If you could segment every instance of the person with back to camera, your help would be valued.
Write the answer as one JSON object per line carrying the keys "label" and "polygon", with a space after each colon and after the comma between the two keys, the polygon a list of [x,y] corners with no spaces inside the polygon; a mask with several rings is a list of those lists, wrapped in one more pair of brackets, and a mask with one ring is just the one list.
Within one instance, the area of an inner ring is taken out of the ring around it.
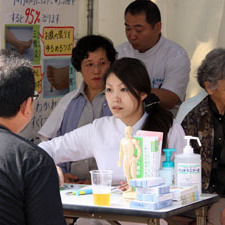
{"label": "person with back to camera", "polygon": [[[225,224],[225,211],[223,217],[220,215],[225,207],[225,178],[224,180],[225,172],[225,49],[217,48],[208,53],[197,70],[197,79],[199,84],[207,93],[203,99],[191,110],[187,113],[185,117],[183,111],[187,109],[185,101],[182,105],[177,115],[177,120],[180,121],[186,135],[191,135],[199,138],[203,147],[199,147],[195,142],[191,143],[195,153],[201,154],[202,164],[202,188],[203,193],[218,193],[221,197],[219,201],[211,206],[208,211],[208,225],[217,225],[221,224],[221,218],[223,218],[222,224]],[[191,99],[186,101],[191,103]],[[193,101],[194,105],[195,101]]]}
{"label": "person with back to camera", "polygon": [[181,103],[185,98],[186,90],[189,80],[190,64],[188,56],[185,50],[180,46],[164,37],[161,32],[161,17],[159,9],[156,4],[148,0],[137,0],[130,3],[125,10],[124,17],[125,15],[125,30],[128,41],[120,45],[116,48],[119,58],[126,57],[133,57],[142,61],[145,65],[148,71],[151,80],[152,88],[152,93],[156,94],[159,97],[161,104],[171,111],[175,116]]}
{"label": "person with back to camera", "polygon": [[162,107],[158,104],[159,100],[155,95],[151,93],[151,85],[148,73],[143,63],[136,59],[132,58],[121,58],[113,63],[105,73],[104,78],[106,97],[108,104],[113,116],[108,116],[96,119],[92,123],[76,129],[62,136],[54,138],[50,141],[42,142],[39,145],[48,152],[50,156],[54,159],[55,163],[59,163],[72,160],[78,160],[90,157],[95,157],[99,170],[109,169],[113,171],[113,184],[119,184],[126,179],[122,168],[118,167],[118,163],[120,147],[120,142],[124,136],[125,128],[130,125],[133,129],[132,136],[140,129],[147,130],[158,131],[163,132],[163,147],[176,148],[179,154],[185,145],[184,140],[184,132],[181,126],[173,121],[172,113]]}
{"label": "person with back to camera", "polygon": [[30,61],[23,59],[19,56],[6,50],[0,50],[0,144],[0,212],[0,225],[43,225],[47,224],[56,225],[66,225],[63,215],[62,206],[59,191],[59,181],[55,165],[51,157],[39,147],[25,139],[17,135],[31,120],[33,113],[34,99],[38,97],[35,91],[35,84],[34,75],[32,69],[32,65]]}
{"label": "person with back to camera", "polygon": [[[105,98],[104,86],[102,81],[102,77],[109,65],[115,61],[116,56],[116,52],[111,41],[103,36],[97,35],[88,35],[79,39],[75,48],[73,49],[71,61],[77,71],[81,72],[83,79],[77,90],[71,92],[62,98],[41,129],[38,133],[43,137],[48,138],[52,138],[56,136],[60,136],[77,128],[92,122],[95,119],[104,116],[112,115]],[[78,162],[66,163],[60,165],[63,169],[66,182],[72,182],[77,181],[77,176],[80,181],[88,183],[90,178],[89,171],[97,168],[94,158],[90,159],[86,159]]]}

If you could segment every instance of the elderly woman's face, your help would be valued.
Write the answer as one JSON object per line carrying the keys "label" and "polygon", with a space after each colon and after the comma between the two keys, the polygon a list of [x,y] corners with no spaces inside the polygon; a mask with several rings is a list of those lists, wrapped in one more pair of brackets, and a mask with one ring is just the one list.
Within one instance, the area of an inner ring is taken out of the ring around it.
{"label": "elderly woman's face", "polygon": [[88,88],[94,90],[98,89],[103,90],[104,88],[104,86],[102,78],[107,68],[109,67],[110,63],[107,57],[107,55],[106,51],[102,48],[98,48],[96,51],[88,53],[88,58],[84,59],[81,63],[81,72],[84,80]]}
{"label": "elderly woman's face", "polygon": [[224,112],[225,108],[225,79],[221,80],[219,80],[217,84],[218,84],[217,88],[215,90],[211,90],[209,94],[210,94],[212,99],[216,105],[220,113]]}

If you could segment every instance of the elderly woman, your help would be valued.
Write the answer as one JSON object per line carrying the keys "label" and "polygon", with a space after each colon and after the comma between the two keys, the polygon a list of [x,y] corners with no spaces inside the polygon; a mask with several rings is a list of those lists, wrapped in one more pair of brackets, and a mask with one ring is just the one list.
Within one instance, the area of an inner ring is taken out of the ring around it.
{"label": "elderly woman", "polygon": [[[212,50],[210,53],[209,52],[198,69],[197,74],[197,79],[200,86],[205,89],[206,93],[205,97],[194,107],[190,110],[181,123],[186,135],[198,136],[203,146],[199,147],[196,143],[191,143],[196,153],[201,154],[202,162],[202,184],[203,192],[208,193],[218,193],[221,197],[218,203],[216,203],[208,210],[208,224],[212,224],[214,225],[221,224],[221,213],[223,208],[225,208],[225,177],[225,115],[224,117],[225,109],[225,49],[220,48]],[[177,116],[179,118],[187,104],[183,103]],[[190,103],[196,101],[188,100],[190,109]],[[205,96],[201,92],[200,96]]]}

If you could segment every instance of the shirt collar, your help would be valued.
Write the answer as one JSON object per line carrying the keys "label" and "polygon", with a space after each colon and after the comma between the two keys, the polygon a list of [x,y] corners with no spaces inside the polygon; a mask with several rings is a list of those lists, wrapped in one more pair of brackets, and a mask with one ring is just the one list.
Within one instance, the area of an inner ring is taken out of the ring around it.
{"label": "shirt collar", "polygon": [[[82,80],[80,85],[79,86],[77,90],[78,95],[76,96],[83,95],[86,99],[87,97],[85,93],[85,89],[86,85],[84,81]],[[105,90],[101,91],[98,95],[103,94],[105,94]]]}
{"label": "shirt collar", "polygon": [[220,116],[225,117],[225,115],[221,115],[218,110],[216,106],[216,105],[212,99],[210,95],[208,97],[209,107],[212,114],[217,117],[222,117]]}
{"label": "shirt collar", "polygon": [[[145,112],[141,118],[132,126],[132,134],[133,136],[136,135],[136,132],[141,129],[148,115],[146,112]],[[125,128],[127,125],[123,123],[120,119],[116,118],[115,118],[119,124],[121,128],[123,131],[124,133]]]}
{"label": "shirt collar", "polygon": [[159,50],[157,49],[160,48],[160,47],[163,43],[165,39],[165,38],[161,33],[160,38],[156,44],[151,48],[143,53],[140,53],[138,50],[134,49],[135,53],[136,54],[142,56],[146,55],[150,53],[152,53]]}
{"label": "shirt collar", "polygon": [[0,125],[0,129],[4,129],[10,131],[7,127],[1,124]]}
{"label": "shirt collar", "polygon": [[135,132],[135,135],[137,131],[141,129],[148,115],[146,112],[145,112],[141,118],[140,117],[139,121],[137,121],[133,127],[133,131]]}
{"label": "shirt collar", "polygon": [[81,81],[81,83],[78,88],[77,91],[78,95],[83,94],[81,95],[86,96],[84,91],[85,89],[86,84],[85,83],[84,81]]}

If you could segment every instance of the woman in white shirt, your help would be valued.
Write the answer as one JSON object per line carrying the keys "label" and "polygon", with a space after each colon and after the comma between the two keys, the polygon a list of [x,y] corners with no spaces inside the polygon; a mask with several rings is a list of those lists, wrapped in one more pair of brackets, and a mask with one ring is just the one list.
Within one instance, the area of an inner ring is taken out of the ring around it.
{"label": "woman in white shirt", "polygon": [[118,163],[120,146],[120,141],[124,136],[126,126],[132,126],[133,130],[133,136],[140,129],[145,130],[160,131],[164,133],[163,143],[163,147],[178,149],[177,152],[181,152],[184,145],[184,132],[181,126],[173,121],[173,115],[168,111],[160,106],[158,97],[151,93],[151,85],[147,70],[140,60],[129,58],[121,58],[113,63],[105,73],[104,78],[106,94],[106,98],[113,116],[105,117],[95,120],[90,124],[74,130],[62,136],[54,138],[50,141],[40,143],[39,146],[43,148],[54,160],[56,164],[63,162],[79,160],[91,157],[95,157],[99,169],[109,169],[113,170],[113,184],[118,184],[125,179],[123,169],[118,167]]}

